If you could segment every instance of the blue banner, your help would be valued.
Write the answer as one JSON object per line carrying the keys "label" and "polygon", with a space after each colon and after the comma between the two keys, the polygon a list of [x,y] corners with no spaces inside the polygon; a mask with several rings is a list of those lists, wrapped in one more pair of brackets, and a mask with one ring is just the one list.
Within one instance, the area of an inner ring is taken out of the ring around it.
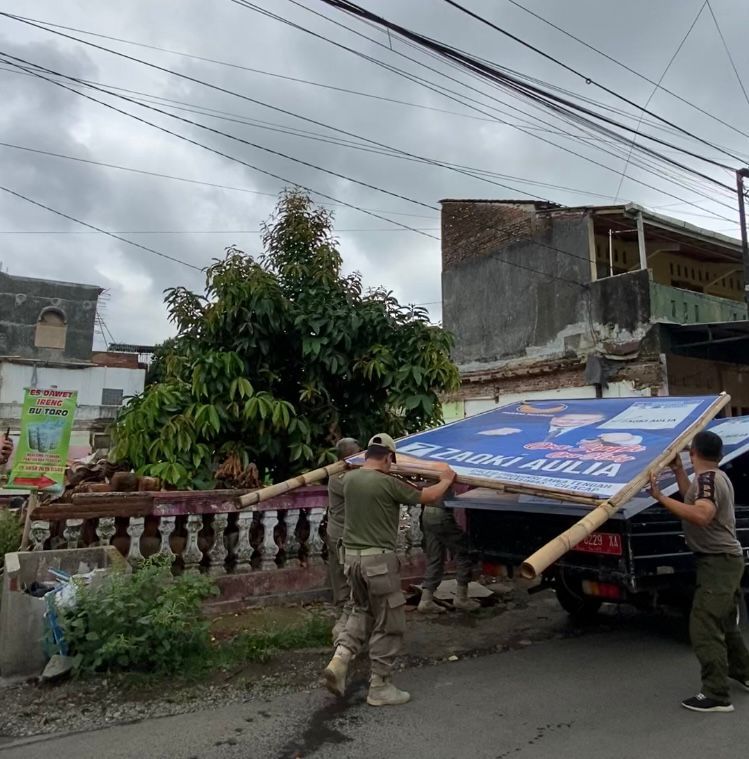
{"label": "blue banner", "polygon": [[567,490],[602,498],[610,498],[647,467],[668,446],[706,411],[716,397],[694,397],[597,399],[561,401],[533,401],[511,404],[425,432],[402,438],[397,444],[398,452],[426,460],[446,462],[461,475],[495,479],[504,482]]}

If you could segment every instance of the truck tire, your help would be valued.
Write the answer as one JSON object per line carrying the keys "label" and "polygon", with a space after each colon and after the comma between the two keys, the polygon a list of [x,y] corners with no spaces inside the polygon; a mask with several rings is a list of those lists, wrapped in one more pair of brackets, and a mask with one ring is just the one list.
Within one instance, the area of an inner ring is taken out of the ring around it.
{"label": "truck tire", "polygon": [[581,581],[559,575],[555,583],[555,591],[559,604],[573,619],[584,621],[591,619],[596,615],[602,604],[601,599],[585,595],[582,590]]}

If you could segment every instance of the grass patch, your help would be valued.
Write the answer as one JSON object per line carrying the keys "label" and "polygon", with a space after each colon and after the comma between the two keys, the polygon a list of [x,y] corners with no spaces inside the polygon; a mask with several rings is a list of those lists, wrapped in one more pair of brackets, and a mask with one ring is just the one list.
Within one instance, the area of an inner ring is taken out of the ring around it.
{"label": "grass patch", "polygon": [[295,624],[250,632],[243,632],[231,639],[217,645],[214,652],[218,666],[230,667],[243,663],[263,663],[279,652],[288,650],[320,647],[330,645],[332,624],[331,620],[319,614],[314,614],[307,619]]}

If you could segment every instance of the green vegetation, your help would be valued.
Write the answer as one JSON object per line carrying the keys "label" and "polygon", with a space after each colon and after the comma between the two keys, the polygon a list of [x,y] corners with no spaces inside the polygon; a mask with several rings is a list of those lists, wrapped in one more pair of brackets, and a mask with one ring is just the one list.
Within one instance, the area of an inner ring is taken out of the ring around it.
{"label": "green vegetation", "polygon": [[142,671],[166,674],[175,673],[209,656],[211,650],[209,624],[202,612],[202,602],[216,590],[210,579],[202,575],[184,574],[175,578],[171,576],[170,561],[160,558],[150,558],[135,573],[116,572],[107,577],[100,586],[80,587],[74,608],[61,612],[60,619],[70,655],[76,658],[78,670],[82,672],[121,671]]}
{"label": "green vegetation", "polygon": [[0,568],[3,567],[5,554],[18,551],[21,541],[23,528],[18,516],[14,513],[8,510],[0,509]]}
{"label": "green vegetation", "polygon": [[451,338],[443,329],[430,323],[425,309],[402,306],[385,290],[365,292],[359,274],[342,275],[342,258],[334,238],[331,212],[315,206],[303,192],[291,191],[282,194],[275,216],[264,227],[264,255],[256,259],[232,247],[206,271],[205,297],[182,288],[169,289],[166,299],[170,316],[179,334],[159,350],[144,393],[130,400],[113,427],[114,456],[133,465],[139,473],[152,475],[180,488],[212,488],[216,468],[229,458],[244,467],[254,461],[263,479],[279,480],[334,459],[331,448],[342,434],[365,440],[379,430],[399,436],[441,423],[440,393],[456,388],[459,375],[449,356]]}

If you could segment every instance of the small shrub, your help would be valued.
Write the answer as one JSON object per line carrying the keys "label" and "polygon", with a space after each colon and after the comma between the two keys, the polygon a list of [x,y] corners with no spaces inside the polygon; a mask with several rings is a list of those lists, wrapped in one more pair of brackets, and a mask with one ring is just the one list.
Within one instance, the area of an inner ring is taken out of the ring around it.
{"label": "small shrub", "polygon": [[4,509],[0,509],[0,567],[4,566],[4,560],[5,554],[17,551],[19,549],[22,537],[22,526],[17,515],[10,511]]}
{"label": "small shrub", "polygon": [[61,612],[61,622],[70,655],[77,658],[79,671],[90,672],[125,670],[173,674],[200,658],[210,654],[209,624],[202,614],[202,601],[216,591],[210,578],[199,575],[185,574],[175,578],[171,576],[170,561],[154,556],[132,574],[116,572],[97,588],[82,587],[77,595],[75,608]]}

